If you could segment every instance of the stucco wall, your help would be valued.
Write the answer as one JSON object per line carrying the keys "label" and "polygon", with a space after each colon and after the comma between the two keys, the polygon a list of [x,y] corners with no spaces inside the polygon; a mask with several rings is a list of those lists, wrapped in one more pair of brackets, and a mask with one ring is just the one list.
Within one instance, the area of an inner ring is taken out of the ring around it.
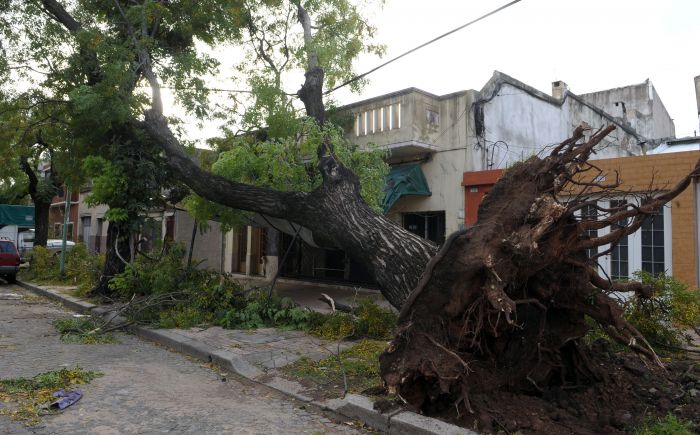
{"label": "stucco wall", "polygon": [[[396,154],[388,158],[389,163],[399,163],[415,160],[422,161],[422,169],[429,187],[433,194],[429,197],[404,197],[398,200],[391,210],[390,218],[400,223],[402,213],[415,212],[445,211],[446,234],[458,230],[463,223],[464,197],[461,185],[462,175],[471,160],[470,132],[473,128],[471,122],[470,109],[478,93],[473,90],[438,96],[415,90],[408,90],[403,92],[358,103],[347,109],[356,114],[394,104],[400,103],[402,114],[401,128],[357,136],[355,126],[348,135],[347,139],[362,146],[371,143],[381,146],[388,146],[413,141],[430,146],[431,150],[418,150],[398,156]],[[439,120],[429,119],[427,109],[437,114]]]}
{"label": "stucco wall", "polygon": [[675,137],[675,127],[673,122],[651,82],[647,80],[639,84],[580,95],[581,98],[621,120],[628,123],[642,136],[651,140],[656,140]]}
{"label": "stucco wall", "polygon": [[[194,261],[201,262],[198,268],[220,271],[222,258],[222,236],[220,223],[213,221],[209,221],[209,227],[207,231],[202,234],[198,230],[196,235],[193,256]],[[175,210],[175,232],[174,241],[184,244],[188,250],[189,248],[194,222],[192,217],[185,211],[181,210]]]}
{"label": "stucco wall", "polygon": [[392,216],[397,222],[401,222],[400,213],[411,212],[445,211],[445,217],[446,235],[458,230],[463,223],[464,198],[463,189],[461,185],[462,177],[466,166],[468,150],[463,148],[450,151],[440,152],[433,154],[431,160],[422,165],[422,168],[432,194],[428,197],[411,196],[401,197],[391,209]]}
{"label": "stucco wall", "polygon": [[[89,249],[104,252],[106,251],[106,240],[108,228],[108,223],[104,216],[109,209],[108,205],[99,205],[92,207],[88,206],[84,201],[90,192],[80,192],[80,198],[78,224],[78,237],[87,245]],[[90,229],[89,240],[83,240],[83,217],[90,217]],[[102,226],[100,234],[98,234],[98,219],[103,219]],[[95,246],[99,242],[100,247]],[[97,236],[101,236],[98,240]]]}
{"label": "stucco wall", "polygon": [[[476,91],[463,91],[443,96],[437,96],[417,90],[410,89],[348,106],[347,110],[355,115],[374,110],[378,112],[382,108],[401,104],[401,128],[394,125],[390,130],[386,125],[382,132],[375,124],[375,131],[368,130],[366,135],[362,127],[358,136],[355,124],[347,133],[347,138],[350,142],[363,146],[372,143],[384,147],[411,141],[434,146],[438,149],[447,149],[466,145],[467,141],[466,133],[469,120],[468,112],[471,104],[475,97]],[[430,123],[425,110],[430,110],[437,113],[439,117],[439,123]]]}
{"label": "stucco wall", "polygon": [[[549,147],[566,139],[581,122],[587,123],[594,129],[610,124],[609,120],[569,96],[565,96],[563,103],[536,97],[511,84],[504,83],[495,97],[483,105],[484,119],[484,138],[476,138],[478,151],[474,153],[474,157],[469,170],[483,170],[504,168],[516,162],[541,153],[545,153]],[[599,151],[592,157],[596,159],[641,154],[641,149],[635,138],[618,128],[609,136],[607,141],[599,146]]]}

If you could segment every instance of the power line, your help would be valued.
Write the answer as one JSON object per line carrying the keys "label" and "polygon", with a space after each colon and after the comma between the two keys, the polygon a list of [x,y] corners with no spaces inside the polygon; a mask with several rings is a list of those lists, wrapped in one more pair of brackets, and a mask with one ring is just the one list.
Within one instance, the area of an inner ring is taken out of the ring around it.
{"label": "power line", "polygon": [[[434,38],[389,60],[377,66],[370,70],[355,76],[339,85],[331,89],[324,92],[325,96],[339,89],[357,81],[398,60],[412,53],[452,34],[514,5],[523,0],[514,0],[481,16]],[[202,90],[206,90],[212,92],[235,93],[254,93],[250,90],[211,88],[203,87]],[[182,87],[162,86],[162,88],[176,90],[191,90],[197,88]],[[296,95],[296,93],[288,93],[284,92],[288,95]]]}
{"label": "power line", "polygon": [[362,78],[418,50],[454,33],[480,21],[505,9],[523,0],[514,0],[477,18],[456,28],[434,38],[389,60],[366,72],[356,76],[333,88],[324,92],[324,95],[329,94]]}

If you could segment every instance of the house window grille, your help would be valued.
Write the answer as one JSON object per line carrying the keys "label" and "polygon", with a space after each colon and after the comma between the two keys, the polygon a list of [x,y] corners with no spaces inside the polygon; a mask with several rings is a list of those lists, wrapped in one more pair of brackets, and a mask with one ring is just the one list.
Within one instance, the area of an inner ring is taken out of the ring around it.
{"label": "house window grille", "polygon": [[[581,211],[581,220],[584,221],[593,220],[597,220],[597,210],[595,206],[591,205],[586,205]],[[585,235],[589,238],[594,238],[598,237],[598,230],[594,229],[590,229],[585,231]],[[598,247],[593,247],[586,250],[586,254],[589,258],[593,258],[598,252]]]}
{"label": "house window grille", "polygon": [[664,258],[665,254],[664,245],[664,220],[663,209],[654,212],[642,223],[641,234],[642,260],[642,270],[651,274],[656,275],[665,271],[665,265]]}
{"label": "house window grille", "polygon": [[[614,246],[612,248],[610,256],[610,277],[614,280],[620,280],[629,278],[629,240],[627,235],[626,235],[619,239],[618,243]],[[617,221],[617,222],[611,226],[611,232],[626,226],[628,222],[627,218]],[[626,202],[621,200],[614,200],[610,202],[610,208],[614,208],[622,206]]]}

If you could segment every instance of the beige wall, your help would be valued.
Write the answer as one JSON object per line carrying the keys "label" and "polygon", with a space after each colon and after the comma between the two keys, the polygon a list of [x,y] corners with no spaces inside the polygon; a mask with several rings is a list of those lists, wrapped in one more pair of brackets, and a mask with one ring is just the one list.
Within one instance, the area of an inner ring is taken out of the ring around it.
{"label": "beige wall", "polygon": [[[427,197],[404,197],[398,200],[390,212],[390,218],[400,223],[402,213],[413,212],[445,211],[446,234],[458,230],[463,223],[464,197],[461,182],[463,172],[468,169],[471,151],[470,142],[471,120],[470,109],[477,93],[472,90],[441,96],[432,95],[415,89],[410,89],[401,92],[355,104],[347,109],[356,114],[378,109],[392,105],[401,104],[401,127],[397,129],[371,132],[365,135],[363,131],[357,136],[356,124],[348,134],[347,139],[362,146],[371,143],[394,150],[387,159],[389,163],[396,164],[415,161],[422,162],[421,166],[433,196]],[[408,150],[396,148],[410,142],[421,145]],[[428,110],[438,115],[437,123],[427,115]]]}
{"label": "beige wall", "polygon": [[[222,236],[220,223],[213,221],[209,221],[209,227],[203,234],[198,231],[195,240],[195,245],[193,253],[193,261],[200,262],[199,268],[221,271],[221,266],[223,254],[222,247]],[[193,218],[185,211],[181,210],[175,210],[175,229],[174,242],[183,243],[188,250],[189,248],[194,222]]]}
{"label": "beige wall", "polygon": [[[90,192],[81,192],[79,197],[78,214],[78,237],[82,242],[86,244],[89,249],[101,252],[106,252],[106,242],[108,227],[108,222],[104,217],[109,208],[107,205],[99,205],[92,207],[88,206],[84,201]],[[90,240],[83,240],[84,229],[83,226],[83,218],[90,217]],[[97,220],[102,220],[101,231],[98,233],[99,226]],[[99,243],[100,246],[95,246]]]}

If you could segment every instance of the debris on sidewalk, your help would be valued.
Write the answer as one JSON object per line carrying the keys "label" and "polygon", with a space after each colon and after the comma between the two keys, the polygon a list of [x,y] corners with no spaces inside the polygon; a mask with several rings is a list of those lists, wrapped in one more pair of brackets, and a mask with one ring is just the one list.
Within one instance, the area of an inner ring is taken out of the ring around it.
{"label": "debris on sidewalk", "polygon": [[23,299],[24,296],[20,294],[14,293],[0,293],[0,300],[19,300]]}
{"label": "debris on sidewalk", "polygon": [[60,411],[72,405],[81,399],[83,394],[81,390],[67,390],[62,389],[53,393],[53,397],[58,397],[59,399],[50,404],[51,408],[58,408]]}

